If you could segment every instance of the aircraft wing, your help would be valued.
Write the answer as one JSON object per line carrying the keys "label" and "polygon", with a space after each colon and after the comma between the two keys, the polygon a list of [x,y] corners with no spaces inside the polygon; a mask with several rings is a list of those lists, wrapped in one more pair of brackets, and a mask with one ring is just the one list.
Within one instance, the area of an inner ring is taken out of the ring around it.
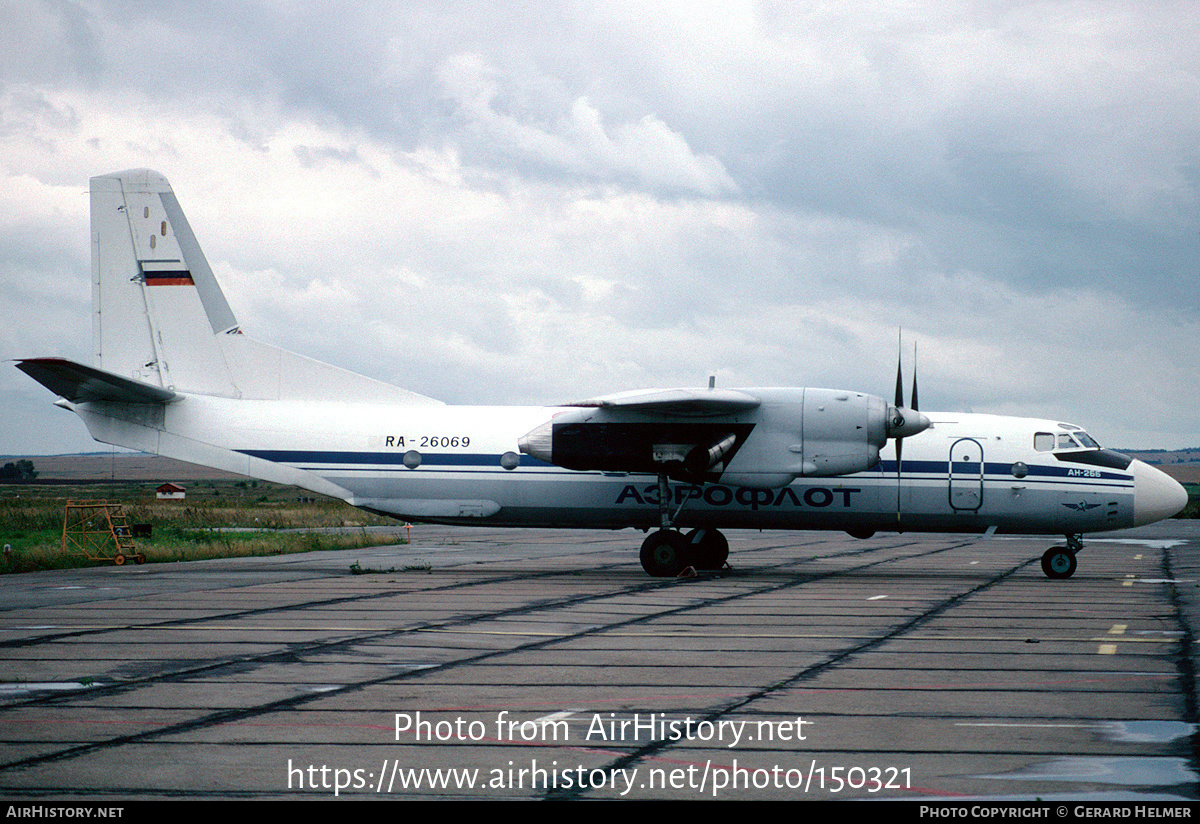
{"label": "aircraft wing", "polygon": [[68,359],[48,357],[18,360],[17,367],[53,392],[74,403],[105,401],[112,402],[154,404],[168,403],[180,397],[176,392],[74,362]]}
{"label": "aircraft wing", "polygon": [[733,390],[703,389],[650,389],[624,392],[566,404],[569,407],[583,407],[680,416],[708,417],[733,414],[757,408],[761,402],[759,398],[744,392]]}

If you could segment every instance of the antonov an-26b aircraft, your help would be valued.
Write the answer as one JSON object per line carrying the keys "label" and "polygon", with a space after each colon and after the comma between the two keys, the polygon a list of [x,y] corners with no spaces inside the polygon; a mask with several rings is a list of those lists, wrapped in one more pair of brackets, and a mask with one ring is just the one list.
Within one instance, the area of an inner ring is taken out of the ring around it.
{"label": "antonov an-26b aircraft", "polygon": [[453,406],[256,341],[243,334],[166,178],[151,170],[132,170],[91,179],[94,366],[51,357],[20,360],[17,366],[61,397],[57,404],[78,414],[96,440],[303,488],[405,520],[467,525],[634,528],[650,531],[641,548],[642,566],[652,576],[675,576],[688,567],[717,570],[727,564],[728,544],[720,528],[835,529],[864,539],[879,531],[1056,534],[1067,538],[1042,556],[1042,569],[1050,578],[1067,578],[1075,571],[1083,533],[1147,524],[1176,514],[1187,502],[1180,484],[1142,462],[1101,447],[1080,427],[1051,420],[918,411],[915,378],[909,408],[903,402],[899,371],[894,403],[863,392],[814,388],[685,388],[626,392],[554,407]]}

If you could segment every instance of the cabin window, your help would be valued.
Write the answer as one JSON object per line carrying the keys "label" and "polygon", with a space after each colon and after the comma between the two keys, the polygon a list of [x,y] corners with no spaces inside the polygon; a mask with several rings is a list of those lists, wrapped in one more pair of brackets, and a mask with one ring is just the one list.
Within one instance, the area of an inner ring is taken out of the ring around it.
{"label": "cabin window", "polygon": [[1062,449],[1075,448],[1079,448],[1079,444],[1068,434],[1058,434],[1058,448]]}
{"label": "cabin window", "polygon": [[1034,434],[1034,447],[1036,451],[1051,451],[1055,445],[1055,437],[1053,433],[1040,432]]}

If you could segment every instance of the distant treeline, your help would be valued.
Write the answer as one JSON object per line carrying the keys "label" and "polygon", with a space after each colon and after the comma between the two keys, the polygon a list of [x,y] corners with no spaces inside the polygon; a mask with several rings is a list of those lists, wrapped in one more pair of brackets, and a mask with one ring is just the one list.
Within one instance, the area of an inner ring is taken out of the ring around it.
{"label": "distant treeline", "polygon": [[114,485],[137,483],[134,481],[109,478],[79,478],[75,479],[55,478],[43,478],[25,479],[0,477],[0,484],[39,486],[69,486],[73,485],[86,486],[102,484]]}
{"label": "distant treeline", "polygon": [[0,470],[0,481],[4,481],[27,482],[35,480],[38,474],[31,460],[23,459],[15,462],[7,462]]}
{"label": "distant treeline", "polygon": [[1185,453],[1189,454],[1200,453],[1200,447],[1194,447],[1192,448],[1170,449],[1118,449],[1114,450],[1128,454],[1164,454]]}

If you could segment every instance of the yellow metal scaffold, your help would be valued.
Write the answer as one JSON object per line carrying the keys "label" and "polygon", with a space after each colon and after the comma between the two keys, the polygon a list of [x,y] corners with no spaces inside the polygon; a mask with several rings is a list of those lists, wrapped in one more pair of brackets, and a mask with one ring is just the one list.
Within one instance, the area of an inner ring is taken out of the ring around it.
{"label": "yellow metal scaffold", "polygon": [[131,540],[131,531],[120,503],[105,501],[68,501],[66,503],[61,551],[65,554],[81,554],[91,560],[111,561],[117,565],[122,565],[128,560],[133,560],[137,565],[145,562],[145,555],[137,551]]}

